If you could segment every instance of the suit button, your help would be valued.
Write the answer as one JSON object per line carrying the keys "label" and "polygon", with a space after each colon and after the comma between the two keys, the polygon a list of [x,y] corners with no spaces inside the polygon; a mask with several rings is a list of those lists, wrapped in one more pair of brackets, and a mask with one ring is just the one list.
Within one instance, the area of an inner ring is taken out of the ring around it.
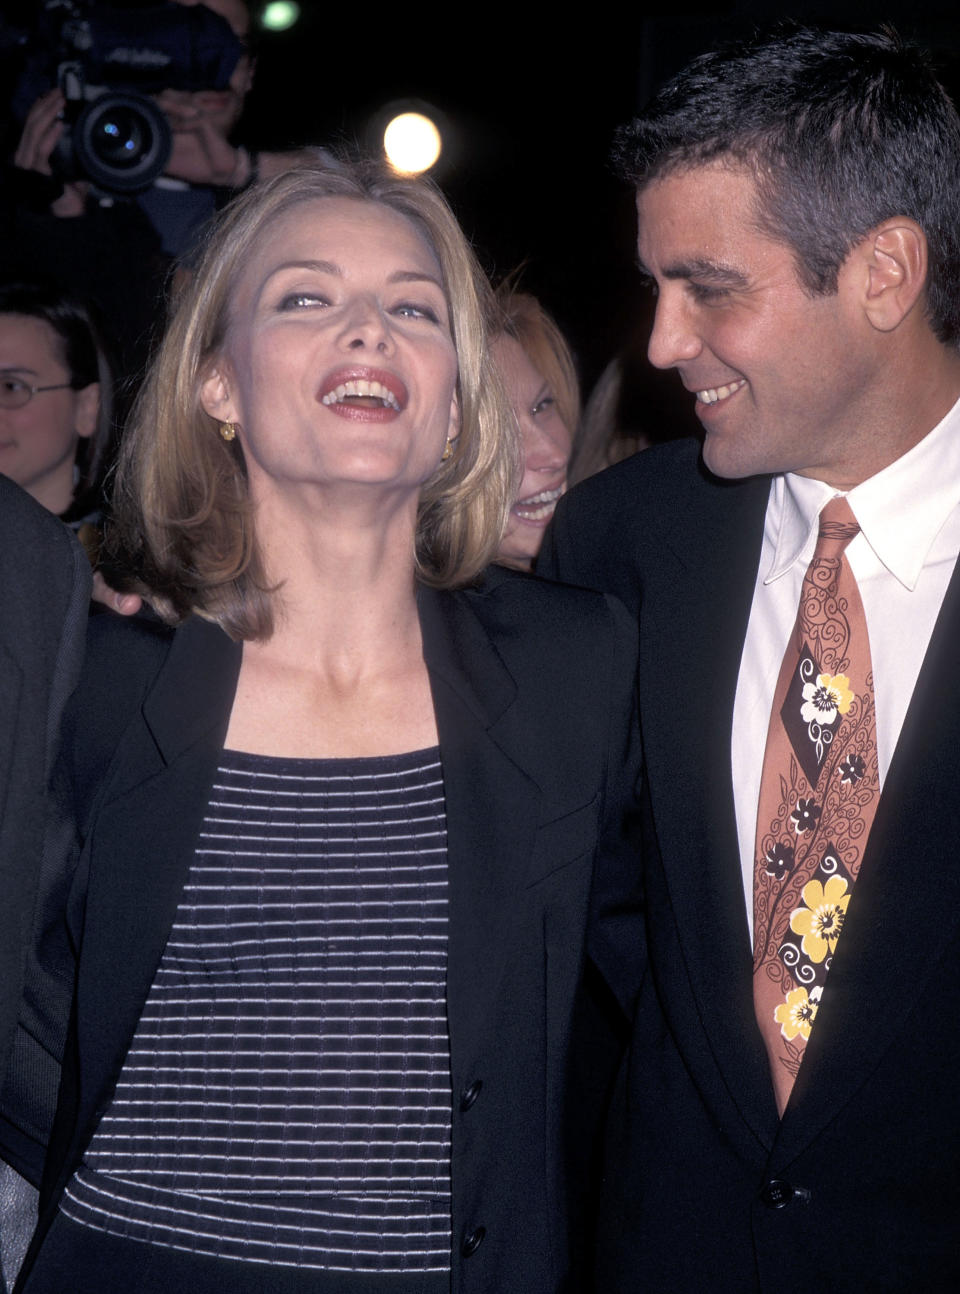
{"label": "suit button", "polygon": [[468,1233],[464,1238],[461,1247],[461,1252],[464,1257],[469,1257],[474,1254],[484,1240],[486,1232],[484,1226],[479,1226]]}
{"label": "suit button", "polygon": [[792,1202],[796,1193],[790,1183],[780,1179],[773,1179],[765,1184],[760,1193],[760,1197],[763,1203],[772,1209],[782,1209]]}
{"label": "suit button", "polygon": [[476,1100],[480,1092],[483,1085],[482,1080],[476,1079],[463,1089],[460,1096],[460,1108],[461,1112],[465,1112],[470,1109]]}

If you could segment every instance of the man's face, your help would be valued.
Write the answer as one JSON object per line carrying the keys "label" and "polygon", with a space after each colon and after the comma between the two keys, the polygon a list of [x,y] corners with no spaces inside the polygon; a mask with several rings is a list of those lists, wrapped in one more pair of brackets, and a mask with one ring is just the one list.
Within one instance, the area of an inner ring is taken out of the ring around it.
{"label": "man's face", "polygon": [[715,474],[730,478],[793,471],[848,488],[871,473],[871,409],[880,360],[876,336],[859,304],[860,270],[852,255],[841,267],[837,294],[810,297],[797,280],[793,249],[757,230],[755,182],[749,172],[715,162],[656,179],[637,194],[640,263],[656,282],[659,302],[647,353],[655,367],[676,367],[686,389],[696,394],[696,410],[705,430],[704,461]]}

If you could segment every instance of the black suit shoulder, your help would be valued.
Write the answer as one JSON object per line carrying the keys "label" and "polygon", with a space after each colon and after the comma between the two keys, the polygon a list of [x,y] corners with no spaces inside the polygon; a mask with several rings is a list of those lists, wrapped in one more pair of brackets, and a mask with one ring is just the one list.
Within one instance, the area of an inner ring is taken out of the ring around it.
{"label": "black suit shoulder", "polygon": [[657,568],[666,547],[678,554],[711,552],[726,543],[747,508],[763,509],[770,485],[767,476],[727,481],[714,476],[703,466],[699,442],[689,439],[664,444],[639,453],[578,485],[560,501],[537,570],[550,579],[611,592],[636,614],[642,601],[646,571]]}
{"label": "black suit shoulder", "polygon": [[637,634],[635,621],[616,597],[586,588],[563,585],[529,574],[493,567],[479,588],[463,594],[518,686],[518,700],[523,708],[556,714],[569,733],[581,710],[586,724],[607,706],[610,696],[621,693],[620,675],[626,673],[628,685],[632,682]]}
{"label": "black suit shoulder", "polygon": [[[553,803],[572,805],[573,788],[602,784],[611,807],[625,803],[636,776],[636,752],[631,750],[635,727],[635,683],[638,637],[636,621],[615,597],[582,588],[562,586],[529,574],[492,567],[479,587],[452,596],[462,599],[481,624],[485,635],[461,663],[468,673],[475,668],[481,675],[486,667],[478,652],[484,644],[498,654],[515,689],[500,730]],[[484,685],[489,697],[489,676]]]}
{"label": "black suit shoulder", "polygon": [[654,447],[636,454],[578,484],[560,500],[554,524],[576,525],[594,533],[597,542],[622,540],[624,536],[641,537],[652,525],[669,518],[673,509],[690,494],[695,494],[716,481],[702,467],[699,442],[687,439]]}
{"label": "black suit shoulder", "polygon": [[546,578],[493,565],[479,585],[460,594],[467,601],[499,648],[516,657],[520,666],[554,657],[568,657],[596,648],[596,635],[616,634],[626,621],[623,607],[615,598],[587,587],[560,585]]}
{"label": "black suit shoulder", "polygon": [[32,545],[18,553],[7,549],[0,552],[0,568],[36,568],[43,564],[46,555],[42,548],[33,548],[33,541],[42,537],[50,544],[61,547],[65,551],[72,547],[73,541],[69,531],[50,513],[7,477],[0,475],[0,514],[3,526],[17,531]]}
{"label": "black suit shoulder", "polygon": [[89,595],[90,575],[88,563],[69,529],[5,477],[0,476],[0,585],[3,601],[3,643],[11,654],[29,665],[31,672],[52,668],[67,618],[85,604]]}

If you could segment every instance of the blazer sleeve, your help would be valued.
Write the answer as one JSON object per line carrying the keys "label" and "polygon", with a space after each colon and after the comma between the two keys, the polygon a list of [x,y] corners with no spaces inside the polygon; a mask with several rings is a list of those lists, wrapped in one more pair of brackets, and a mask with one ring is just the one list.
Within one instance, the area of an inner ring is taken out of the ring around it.
{"label": "blazer sleeve", "polygon": [[[57,721],[51,723],[50,749],[53,759],[44,846],[30,938],[26,952],[23,992],[5,1080],[0,1117],[0,1153],[28,1180],[38,1186],[55,1109],[75,979],[75,949],[69,926],[70,903],[85,825],[120,737],[136,711],[148,683],[164,656],[164,642],[171,632],[147,619],[131,624],[110,613],[92,615],[87,623],[88,594],[84,588],[81,619],[65,627],[52,694]],[[88,647],[83,672],[79,672],[85,629]]]}
{"label": "blazer sleeve", "polygon": [[[90,590],[90,568],[84,554],[66,527],[5,478],[0,477],[0,585],[3,595],[3,622],[0,628],[0,660],[3,666],[4,726],[0,752],[0,874],[3,926],[0,936],[0,1046],[3,1114],[31,1098],[36,1087],[51,1084],[49,1073],[40,1074],[21,1045],[22,988],[31,968],[32,940],[47,879],[68,869],[72,836],[72,817],[68,801],[60,793],[56,774],[62,716],[80,671]],[[23,1172],[19,1143],[4,1117],[0,1118],[0,1154]]]}

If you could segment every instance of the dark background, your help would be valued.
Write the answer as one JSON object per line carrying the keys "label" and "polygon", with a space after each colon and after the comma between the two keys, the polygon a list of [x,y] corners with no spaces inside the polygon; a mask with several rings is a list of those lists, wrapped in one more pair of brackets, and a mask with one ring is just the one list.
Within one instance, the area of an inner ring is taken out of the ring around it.
{"label": "dark background", "polygon": [[[633,198],[610,171],[607,160],[612,135],[662,80],[695,53],[781,16],[871,30],[884,21],[933,48],[945,80],[952,83],[960,44],[960,14],[956,3],[887,3],[882,7],[850,0],[818,5],[648,3],[614,19],[610,7],[580,4],[572,21],[547,8],[457,6],[441,12],[401,7],[367,13],[359,6],[334,8],[306,1],[300,23],[290,33],[264,37],[246,128],[251,140],[264,146],[311,142],[376,148],[380,109],[391,100],[423,100],[444,114],[447,145],[436,174],[490,273],[497,279],[523,266],[522,283],[551,309],[574,346],[587,390],[619,346],[644,350],[652,306],[633,273]],[[647,378],[650,419],[692,418],[688,398],[675,405],[676,377]]]}
{"label": "dark background", "polygon": [[[641,0],[615,18],[610,7],[581,3],[566,21],[547,6],[461,4],[431,9],[421,5],[301,2],[302,18],[290,32],[260,35],[257,77],[239,133],[243,143],[267,149],[314,143],[377,152],[386,104],[419,102],[440,113],[446,149],[434,174],[450,199],[489,273],[497,280],[522,268],[521,285],[538,295],[559,321],[576,351],[586,391],[618,348],[643,353],[653,306],[633,273],[633,197],[610,171],[607,160],[612,135],[663,79],[697,52],[780,17],[875,29],[884,20],[933,49],[945,79],[957,94],[960,14],[957,0],[895,0],[773,4]],[[642,363],[642,420],[656,434],[657,427],[695,419],[672,374],[652,375]],[[0,0],[8,18],[37,0]]]}

